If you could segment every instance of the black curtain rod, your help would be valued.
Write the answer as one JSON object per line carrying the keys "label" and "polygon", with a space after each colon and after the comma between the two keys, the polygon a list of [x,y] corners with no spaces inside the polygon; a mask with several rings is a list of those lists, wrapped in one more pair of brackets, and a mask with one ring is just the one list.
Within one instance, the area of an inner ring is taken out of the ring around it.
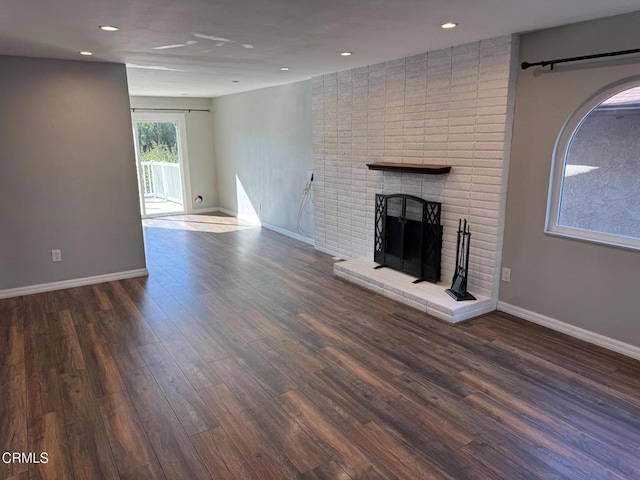
{"label": "black curtain rod", "polygon": [[137,108],[131,108],[132,113],[133,112],[140,111],[162,111],[167,112],[165,111],[187,112],[189,113],[194,112],[209,112],[212,110],[208,109],[186,109],[164,108],[139,108],[135,107]]}
{"label": "black curtain rod", "polygon": [[552,71],[555,64],[557,64],[585,60],[601,58],[610,57],[640,53],[640,49],[634,49],[632,50],[628,50],[605,53],[583,56],[568,58],[532,63],[524,62],[521,64],[521,68],[525,70],[531,67],[538,66],[547,67],[545,66],[549,66]]}

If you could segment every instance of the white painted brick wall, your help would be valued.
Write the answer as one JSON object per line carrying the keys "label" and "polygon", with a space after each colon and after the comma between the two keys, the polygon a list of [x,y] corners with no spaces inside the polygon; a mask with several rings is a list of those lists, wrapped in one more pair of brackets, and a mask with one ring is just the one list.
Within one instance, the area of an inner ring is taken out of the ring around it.
{"label": "white painted brick wall", "polygon": [[[315,185],[315,242],[318,249],[346,259],[364,257],[373,258],[375,193],[404,193],[443,203],[442,218],[444,237],[442,260],[442,280],[448,283],[454,271],[456,232],[459,218],[467,218],[471,224],[472,240],[469,290],[478,294],[497,298],[501,257],[517,62],[518,37],[504,36],[323,76],[312,79],[312,94]],[[383,160],[388,162],[423,163],[452,165],[450,175],[439,176],[373,171],[367,169],[366,163]]]}

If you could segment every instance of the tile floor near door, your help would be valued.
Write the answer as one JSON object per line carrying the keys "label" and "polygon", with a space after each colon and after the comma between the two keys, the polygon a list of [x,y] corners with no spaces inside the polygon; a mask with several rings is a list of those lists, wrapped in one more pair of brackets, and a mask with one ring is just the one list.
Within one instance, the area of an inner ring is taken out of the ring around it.
{"label": "tile floor near door", "polygon": [[0,301],[0,452],[47,452],[49,463],[0,463],[0,478],[100,479],[133,478],[204,479],[456,479],[640,479],[640,363],[503,314],[491,314],[455,327],[334,277],[331,257],[282,235],[241,224],[224,216],[189,216],[145,221],[149,277]]}

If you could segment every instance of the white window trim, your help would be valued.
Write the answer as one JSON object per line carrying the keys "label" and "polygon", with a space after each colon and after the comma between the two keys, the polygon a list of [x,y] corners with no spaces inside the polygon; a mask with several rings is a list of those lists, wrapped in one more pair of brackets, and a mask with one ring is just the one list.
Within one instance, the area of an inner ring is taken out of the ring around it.
{"label": "white window trim", "polygon": [[558,224],[559,216],[560,200],[562,191],[565,163],[568,149],[575,134],[587,116],[602,102],[614,95],[630,88],[640,86],[640,76],[633,76],[617,81],[602,88],[583,102],[568,118],[561,129],[553,149],[545,225],[545,234],[629,249],[640,250],[640,239],[564,226]]}

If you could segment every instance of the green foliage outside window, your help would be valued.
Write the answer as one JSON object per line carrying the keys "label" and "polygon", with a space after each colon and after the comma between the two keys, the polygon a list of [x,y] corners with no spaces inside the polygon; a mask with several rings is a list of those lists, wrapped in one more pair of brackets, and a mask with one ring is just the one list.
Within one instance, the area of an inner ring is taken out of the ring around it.
{"label": "green foliage outside window", "polygon": [[172,123],[144,122],[137,123],[138,131],[138,139],[140,150],[140,156],[142,161],[150,161],[174,163],[178,163],[178,149],[176,131],[176,125]]}

